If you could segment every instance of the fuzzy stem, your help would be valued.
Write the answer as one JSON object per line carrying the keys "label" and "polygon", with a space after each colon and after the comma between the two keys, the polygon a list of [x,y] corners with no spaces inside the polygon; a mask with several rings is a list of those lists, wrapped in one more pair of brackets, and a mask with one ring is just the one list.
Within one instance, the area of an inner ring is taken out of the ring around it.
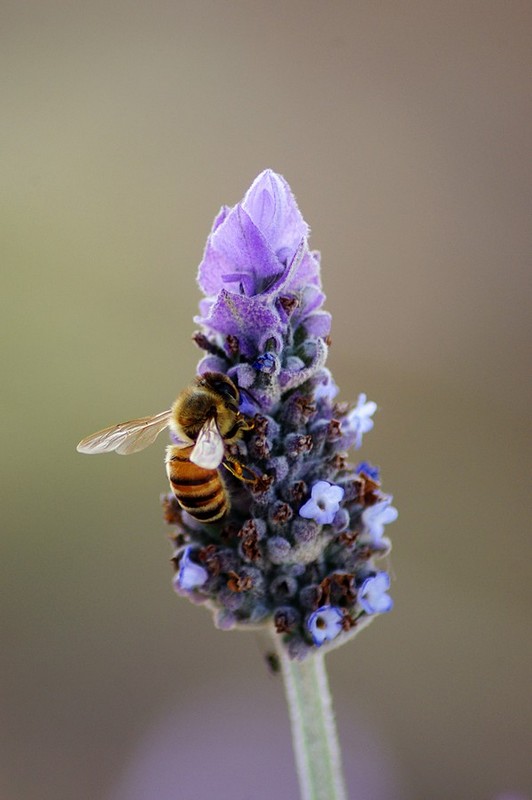
{"label": "fuzzy stem", "polygon": [[277,650],[281,662],[292,732],[293,745],[301,793],[301,800],[348,800],[342,771],[340,750],[323,654],[318,652],[302,661],[290,660],[278,645]]}

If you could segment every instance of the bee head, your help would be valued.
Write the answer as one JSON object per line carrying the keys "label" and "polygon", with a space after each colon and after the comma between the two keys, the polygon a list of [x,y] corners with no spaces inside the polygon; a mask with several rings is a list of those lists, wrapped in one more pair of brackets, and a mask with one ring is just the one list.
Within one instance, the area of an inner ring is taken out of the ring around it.
{"label": "bee head", "polygon": [[227,407],[234,411],[238,411],[239,397],[239,391],[231,379],[222,373],[214,372],[207,372],[197,378],[197,385],[214,392],[222,398]]}

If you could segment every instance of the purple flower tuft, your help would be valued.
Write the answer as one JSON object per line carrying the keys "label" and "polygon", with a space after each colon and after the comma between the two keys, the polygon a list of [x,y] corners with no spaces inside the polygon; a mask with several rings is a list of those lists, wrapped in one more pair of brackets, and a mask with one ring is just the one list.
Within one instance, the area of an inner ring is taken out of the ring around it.
{"label": "purple flower tuft", "polygon": [[388,576],[375,567],[375,561],[387,552],[390,545],[383,528],[398,516],[390,497],[380,492],[379,471],[363,461],[356,469],[348,461],[348,448],[361,446],[364,434],[371,431],[376,404],[361,393],[354,408],[335,400],[339,389],[326,365],[331,317],[323,308],[325,297],[321,286],[319,253],[308,248],[309,229],[284,178],[268,169],[258,176],[240,203],[231,208],[224,206],[215,218],[198,271],[198,282],[203,295],[196,320],[200,328],[193,338],[205,352],[197,373],[219,372],[228,376],[239,390],[239,411],[247,423],[242,435],[225,444],[225,461],[243,464],[243,481],[221,465],[219,471],[228,494],[229,512],[216,524],[204,524],[180,509],[172,494],[166,500],[166,517],[176,528],[174,539],[177,548],[175,588],[194,602],[203,602],[214,611],[216,626],[223,628],[268,625],[276,631],[290,657],[301,658],[333,640],[344,642],[376,614],[391,609]]}

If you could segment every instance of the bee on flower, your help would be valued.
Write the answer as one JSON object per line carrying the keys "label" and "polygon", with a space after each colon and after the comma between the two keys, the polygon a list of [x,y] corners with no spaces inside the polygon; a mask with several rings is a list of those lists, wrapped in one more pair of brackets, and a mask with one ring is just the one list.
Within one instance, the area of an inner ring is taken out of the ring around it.
{"label": "bee on flower", "polygon": [[165,519],[173,526],[175,591],[211,608],[219,628],[271,625],[289,657],[302,659],[314,650],[344,642],[377,615],[392,609],[389,576],[374,563],[391,549],[383,528],[398,517],[390,496],[381,493],[379,469],[364,461],[355,467],[348,461],[350,448],[360,449],[364,435],[373,429],[376,404],[361,393],[354,407],[335,401],[339,390],[326,364],[332,316],[323,307],[319,252],[309,249],[309,229],[284,178],[268,169],[258,176],[241,201],[231,208],[223,206],[215,219],[197,275],[202,294],[194,339],[203,352],[195,378],[167,411],[112,426],[82,440],[77,448],[84,453],[133,453],[153,443],[161,432],[169,427],[172,442],[167,449],[166,465],[171,491],[164,499]]}
{"label": "bee on flower", "polygon": [[383,528],[398,517],[390,496],[381,493],[379,469],[364,461],[354,468],[348,461],[349,448],[360,449],[364,435],[373,429],[376,404],[362,392],[353,406],[335,401],[339,389],[326,365],[331,319],[324,307],[319,253],[308,248],[309,231],[285,179],[268,169],[257,177],[241,202],[232,207],[223,206],[214,221],[198,271],[198,281],[202,294],[194,339],[205,354],[198,364],[198,375],[213,373],[225,375],[238,390],[240,418],[247,422],[226,450],[231,463],[241,464],[254,479],[245,481],[227,471],[221,476],[230,501],[222,517],[206,524],[186,513],[172,493],[165,498],[165,515],[174,528],[175,591],[209,605],[220,628],[272,625],[290,658],[303,658],[317,648],[335,646],[350,637],[376,616],[392,609],[389,576],[375,564],[391,548]]}
{"label": "bee on flower", "polygon": [[238,388],[239,414],[247,423],[228,450],[229,463],[241,463],[254,479],[245,481],[227,471],[222,476],[229,501],[221,518],[204,524],[188,514],[171,493],[165,499],[166,518],[174,527],[175,591],[206,602],[214,612],[216,624],[223,628],[273,624],[290,657],[303,658],[315,648],[346,640],[377,614],[390,611],[389,576],[373,563],[391,548],[383,528],[398,516],[389,496],[381,493],[378,469],[365,462],[354,468],[345,457],[350,447],[361,448],[364,435],[373,428],[376,404],[361,393],[353,408],[335,401],[338,389],[326,365],[331,317],[323,308],[319,253],[308,248],[309,228],[300,213],[288,184],[281,176],[268,169],[258,176],[241,202],[231,208],[223,206],[213,224],[198,271],[198,283],[204,295],[196,321],[199,327],[194,340],[205,352],[197,372],[223,374]]}

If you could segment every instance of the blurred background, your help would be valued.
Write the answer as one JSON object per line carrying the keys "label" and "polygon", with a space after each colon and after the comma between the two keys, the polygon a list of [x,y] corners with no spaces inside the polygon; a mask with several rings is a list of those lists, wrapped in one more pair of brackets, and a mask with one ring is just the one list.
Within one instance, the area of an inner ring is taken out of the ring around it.
{"label": "blurred background", "polygon": [[74,451],[80,437],[120,420],[161,411],[193,376],[199,353],[191,341],[199,293],[194,278],[214,215],[223,203],[235,204],[261,169],[269,166],[286,176],[312,229],[311,246],[321,250],[328,309],[334,314],[330,366],[346,400],[365,392],[380,405],[374,431],[365,437],[361,456],[378,464],[401,515],[392,527],[395,610],[328,659],[352,800],[521,800],[532,797],[530,752],[531,582],[530,490],[528,485],[531,384],[528,354],[530,285],[530,86],[532,10],[528,2],[301,2],[225,2],[4,0],[1,6],[1,157],[2,495],[1,800],[156,800],[296,798],[297,790],[281,680],[265,669],[263,643],[253,634],[215,631],[208,613],[175,596],[159,494],[166,489],[162,443],[131,458],[84,458]]}

